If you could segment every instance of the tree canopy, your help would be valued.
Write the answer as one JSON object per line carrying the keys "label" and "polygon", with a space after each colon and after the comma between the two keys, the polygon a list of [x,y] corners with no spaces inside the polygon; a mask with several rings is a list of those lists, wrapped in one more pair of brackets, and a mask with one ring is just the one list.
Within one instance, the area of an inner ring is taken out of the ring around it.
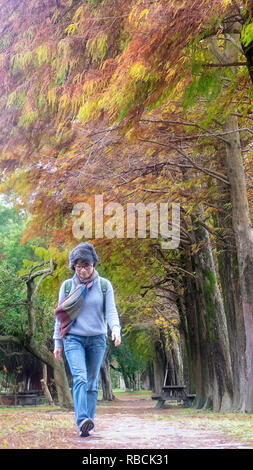
{"label": "tree canopy", "polygon": [[[65,1],[56,2],[52,0],[43,2],[1,2],[2,14],[1,70],[2,76],[1,95],[2,121],[2,167],[5,171],[3,181],[5,190],[14,189],[21,204],[26,206],[33,215],[32,231],[45,231],[48,226],[52,240],[60,236],[60,227],[64,227],[65,241],[70,213],[75,202],[80,200],[80,191],[88,201],[91,194],[100,191],[101,174],[108,173],[118,179],[122,170],[122,161],[116,162],[123,147],[130,148],[140,133],[152,138],[152,131],[140,124],[141,118],[162,106],[177,120],[181,113],[181,107],[178,101],[185,87],[190,97],[194,86],[196,99],[199,92],[209,94],[210,98],[217,96],[217,76],[210,70],[193,82],[190,73],[194,55],[203,38],[219,34],[221,21],[226,12],[228,2],[217,1],[207,2],[201,0],[176,2],[158,1],[153,2]],[[206,60],[204,53],[199,51],[199,69]],[[136,158],[130,163],[136,175]],[[150,154],[153,165],[155,155],[156,149]]]}

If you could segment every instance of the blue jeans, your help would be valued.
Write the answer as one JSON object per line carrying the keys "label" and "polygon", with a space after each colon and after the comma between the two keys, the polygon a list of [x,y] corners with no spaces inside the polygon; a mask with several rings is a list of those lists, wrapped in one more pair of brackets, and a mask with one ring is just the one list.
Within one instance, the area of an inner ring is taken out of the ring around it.
{"label": "blue jeans", "polygon": [[106,339],[105,334],[94,336],[82,336],[70,334],[67,334],[64,340],[64,350],[67,361],[69,365],[73,380],[73,387],[72,389],[75,413],[77,426],[80,428],[81,422],[87,418],[91,418],[94,420],[97,401],[98,389],[98,378],[106,347]]}

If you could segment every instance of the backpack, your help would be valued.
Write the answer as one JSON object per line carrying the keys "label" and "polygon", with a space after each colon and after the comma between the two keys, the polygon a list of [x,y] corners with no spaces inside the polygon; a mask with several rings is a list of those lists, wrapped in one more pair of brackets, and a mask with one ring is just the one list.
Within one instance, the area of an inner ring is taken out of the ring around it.
{"label": "backpack", "polygon": [[[107,285],[107,281],[105,280],[106,279],[100,278],[100,283],[103,295],[103,309],[104,319],[106,314],[105,310],[106,304],[106,297]],[[68,279],[65,284],[65,292],[66,296],[68,296],[71,290],[72,284],[72,279]]]}

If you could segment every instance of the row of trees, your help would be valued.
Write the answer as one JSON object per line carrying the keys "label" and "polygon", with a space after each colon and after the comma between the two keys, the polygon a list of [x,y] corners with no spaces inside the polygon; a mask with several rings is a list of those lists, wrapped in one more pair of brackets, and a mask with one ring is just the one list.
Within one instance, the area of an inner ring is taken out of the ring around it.
{"label": "row of trees", "polygon": [[[52,334],[54,325],[54,308],[57,303],[59,282],[70,274],[67,268],[67,252],[44,248],[39,246],[41,239],[34,245],[29,244],[24,245],[20,243],[25,223],[24,214],[17,214],[16,210],[4,200],[0,206],[1,230],[1,243],[0,254],[1,258],[0,277],[0,371],[1,382],[3,387],[17,392],[20,388],[27,389],[28,385],[32,388],[40,389],[42,377],[46,381],[46,370],[43,365],[48,366],[47,382],[53,393],[56,387],[58,403],[71,408],[72,400],[69,390],[71,379],[66,363],[60,363],[54,359]],[[120,351],[115,351],[109,339],[107,351],[101,371],[103,394],[104,399],[113,399],[112,383],[111,376],[114,370],[123,377],[127,388],[131,389],[136,388],[136,375],[145,372],[152,357],[147,355],[143,359],[139,354],[134,352],[131,341],[124,337]],[[57,264],[49,257],[53,255],[57,260]]]}
{"label": "row of trees", "polygon": [[[51,245],[68,247],[74,246],[72,209],[77,202],[87,202],[93,209],[95,194],[103,194],[105,203],[113,201],[122,204],[126,221],[126,202],[142,203],[179,202],[181,210],[180,244],[176,250],[162,250],[161,238],[128,238],[125,230],[123,238],[95,239],[96,247],[103,261],[103,270],[115,286],[124,327],[142,353],[151,344],[155,359],[156,383],[163,374],[165,361],[170,365],[171,382],[188,381],[190,391],[196,392],[196,406],[225,410],[236,409],[253,412],[253,355],[252,196],[252,43],[252,1],[218,0],[153,1],[73,1],[16,2],[2,0],[1,49],[1,163],[4,170],[2,190],[11,194],[19,207],[28,211],[30,218],[24,241],[39,235]],[[149,341],[153,325],[162,333]]]}

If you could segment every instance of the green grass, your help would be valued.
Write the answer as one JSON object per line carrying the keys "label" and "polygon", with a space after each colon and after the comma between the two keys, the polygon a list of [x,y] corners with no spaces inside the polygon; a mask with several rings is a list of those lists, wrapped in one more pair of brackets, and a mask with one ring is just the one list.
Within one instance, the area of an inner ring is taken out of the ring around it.
{"label": "green grass", "polygon": [[185,408],[172,404],[168,410],[168,415],[166,414],[159,415],[149,414],[155,418],[153,419],[162,420],[179,421],[189,428],[208,430],[213,430],[222,432],[234,439],[237,439],[242,442],[253,448],[253,415],[239,412],[229,413],[215,413],[210,410],[197,410],[193,408]]}
{"label": "green grass", "polygon": [[[137,399],[138,397],[145,398],[151,398],[151,396],[153,392],[149,390],[140,390],[136,391],[128,390],[124,390],[117,388],[115,389],[113,389],[113,393],[117,399],[117,397],[124,397],[124,395],[132,395],[132,396],[136,395]],[[99,390],[98,395],[98,400],[102,400],[102,396],[103,396],[102,390]]]}

